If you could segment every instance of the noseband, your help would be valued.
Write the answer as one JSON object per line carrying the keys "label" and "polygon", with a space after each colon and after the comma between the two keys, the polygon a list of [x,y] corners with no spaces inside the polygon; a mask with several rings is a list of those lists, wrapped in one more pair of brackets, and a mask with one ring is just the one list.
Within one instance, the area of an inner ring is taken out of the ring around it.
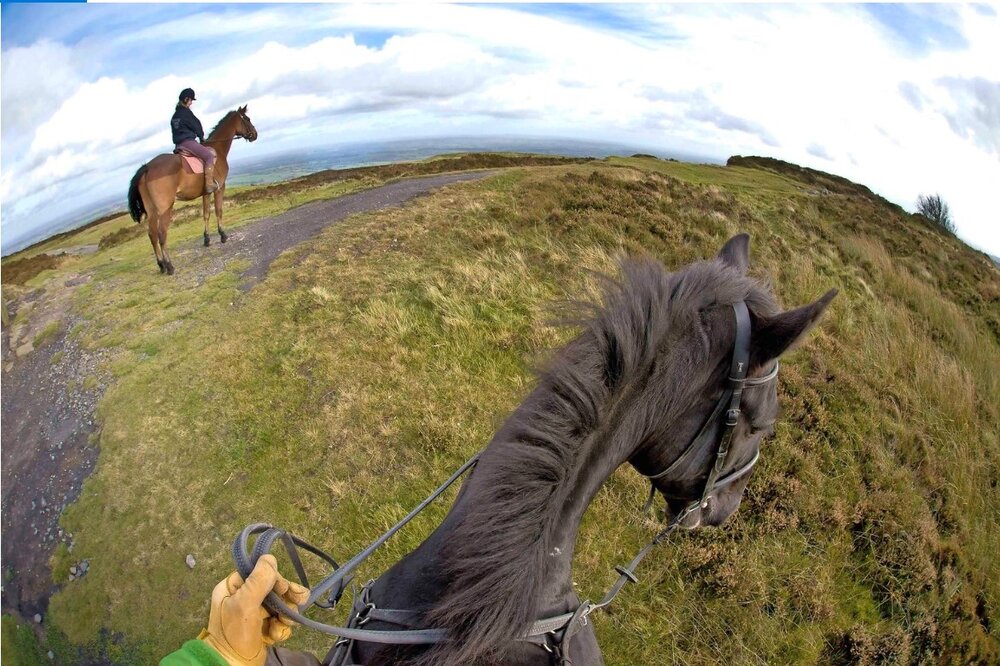
{"label": "noseband", "polygon": [[736,321],[736,332],[729,375],[725,391],[699,431],[678,458],[666,469],[656,474],[648,475],[651,485],[650,495],[645,508],[648,512],[656,493],[655,480],[666,477],[684,466],[711,441],[713,426],[724,417],[724,430],[717,446],[713,462],[707,473],[700,497],[672,496],[660,491],[666,499],[685,500],[692,502],[682,512],[681,520],[697,509],[707,509],[710,500],[717,491],[748,473],[758,461],[760,454],[759,445],[749,461],[738,468],[724,475],[720,476],[729,463],[732,439],[741,411],[740,406],[744,389],[767,384],[778,376],[779,365],[778,361],[766,376],[750,379],[746,378],[749,368],[750,344],[750,315],[744,300],[733,304]]}

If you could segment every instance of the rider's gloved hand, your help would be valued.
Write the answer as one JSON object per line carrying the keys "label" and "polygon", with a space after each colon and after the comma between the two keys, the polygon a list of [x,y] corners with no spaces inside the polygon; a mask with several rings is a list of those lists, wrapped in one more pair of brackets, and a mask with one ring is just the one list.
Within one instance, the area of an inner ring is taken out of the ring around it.
{"label": "rider's gloved hand", "polygon": [[276,560],[273,555],[267,554],[259,559],[254,569],[245,582],[235,571],[213,589],[208,627],[198,637],[210,645],[231,664],[239,666],[262,666],[265,662],[268,646],[288,638],[295,622],[283,617],[271,617],[261,604],[269,592],[274,591],[291,607],[296,609],[308,599],[309,589],[287,580],[278,573]]}

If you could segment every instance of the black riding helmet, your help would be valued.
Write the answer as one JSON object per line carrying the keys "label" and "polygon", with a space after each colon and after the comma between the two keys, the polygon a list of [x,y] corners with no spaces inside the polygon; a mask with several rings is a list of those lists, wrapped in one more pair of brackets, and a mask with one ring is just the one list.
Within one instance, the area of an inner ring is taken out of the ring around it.
{"label": "black riding helmet", "polygon": [[190,88],[185,88],[180,92],[179,96],[179,100],[182,101],[188,98],[194,100],[196,99],[194,90]]}

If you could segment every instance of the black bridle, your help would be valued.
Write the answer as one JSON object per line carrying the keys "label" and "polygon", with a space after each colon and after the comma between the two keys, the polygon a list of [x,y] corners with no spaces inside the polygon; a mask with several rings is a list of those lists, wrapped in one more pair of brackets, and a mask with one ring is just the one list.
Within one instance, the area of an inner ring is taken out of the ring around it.
{"label": "black bridle", "polygon": [[751,325],[749,312],[745,302],[741,301],[733,305],[736,322],[735,340],[729,374],[724,392],[698,432],[678,458],[663,471],[648,476],[651,484],[650,495],[643,510],[648,511],[656,494],[655,480],[671,475],[689,462],[711,441],[714,425],[724,418],[724,428],[711,465],[706,475],[700,496],[673,496],[660,491],[664,498],[670,500],[682,500],[691,502],[682,512],[682,520],[698,509],[706,509],[712,497],[716,492],[750,472],[760,458],[759,445],[750,460],[738,468],[720,476],[729,464],[732,440],[741,411],[743,389],[765,385],[776,378],[779,370],[779,364],[776,360],[774,366],[766,375],[750,379],[746,378],[749,368]]}
{"label": "black bridle", "polygon": [[[721,417],[725,419],[723,432],[716,446],[714,459],[706,475],[702,491],[699,497],[664,497],[668,499],[691,500],[626,566],[614,567],[620,576],[598,603],[585,601],[572,612],[536,621],[521,639],[535,644],[549,652],[561,663],[569,663],[569,639],[585,627],[592,612],[609,605],[627,583],[639,581],[634,571],[650,551],[664,540],[694,511],[706,508],[715,492],[747,474],[760,458],[759,445],[750,461],[722,476],[729,463],[732,439],[741,411],[743,389],[763,385],[777,378],[778,362],[766,376],[748,379],[750,348],[750,316],[746,304],[742,301],[733,305],[736,318],[736,332],[729,377],[723,394],[699,431],[678,458],[664,470],[648,477],[652,486],[647,510],[656,494],[655,481],[676,471],[710,441],[713,427]],[[310,586],[297,551],[300,547],[319,556],[332,566],[333,571],[313,587],[303,609],[314,605],[332,609],[350,582],[352,572],[380,546],[477,463],[481,454],[477,453],[457,470],[450,478],[387,532],[341,567],[326,553],[285,531],[264,523],[251,524],[237,536],[231,549],[238,573],[246,580],[260,556],[270,551],[277,540],[282,542],[303,585]],[[353,641],[401,645],[433,644],[449,639],[444,629],[410,628],[419,626],[420,616],[416,611],[378,608],[370,599],[369,592],[373,581],[369,581],[355,598],[348,626],[336,626],[318,622],[289,607],[272,591],[264,601],[264,606],[273,613],[283,615],[313,629],[339,637],[323,664],[341,664],[349,658]],[[363,629],[371,619],[406,628],[392,631]],[[258,535],[251,551],[250,537]]]}

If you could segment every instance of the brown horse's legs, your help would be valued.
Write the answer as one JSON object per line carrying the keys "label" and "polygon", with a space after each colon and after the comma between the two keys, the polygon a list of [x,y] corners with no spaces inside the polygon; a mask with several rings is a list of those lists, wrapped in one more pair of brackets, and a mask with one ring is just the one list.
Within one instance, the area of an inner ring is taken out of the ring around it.
{"label": "brown horse's legs", "polygon": [[[226,242],[228,237],[222,226],[223,206],[222,207],[225,186],[224,182],[214,194],[215,214],[216,214],[217,228],[222,243]],[[206,238],[207,236],[207,216],[206,218]]]}
{"label": "brown horse's legs", "polygon": [[147,233],[153,248],[155,258],[161,273],[165,272],[165,268],[159,243],[157,230],[159,217],[157,214],[156,207],[149,193],[145,179],[140,182],[140,196],[143,201],[143,205],[146,210],[147,222]]}
{"label": "brown horse's legs", "polygon": [[147,215],[148,229],[147,233],[154,251],[154,254],[161,273],[166,272],[158,239],[157,224],[157,218],[154,212],[149,212]]}
{"label": "brown horse's legs", "polygon": [[174,267],[170,259],[167,247],[167,235],[172,219],[172,206],[161,213],[159,217],[158,232],[158,237],[159,243],[163,257],[164,266],[168,275],[174,275]]}
{"label": "brown horse's legs", "polygon": [[209,226],[210,214],[209,196],[203,196],[202,199],[203,207],[204,229],[203,237],[204,241],[204,246],[206,247],[210,246]]}

